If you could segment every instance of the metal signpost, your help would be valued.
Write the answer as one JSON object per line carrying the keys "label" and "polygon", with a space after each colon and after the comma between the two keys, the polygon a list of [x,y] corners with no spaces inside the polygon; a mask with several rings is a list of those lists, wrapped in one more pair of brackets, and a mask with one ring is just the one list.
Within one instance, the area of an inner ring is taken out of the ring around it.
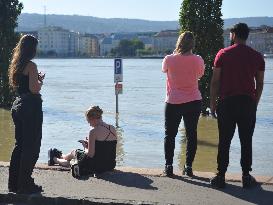
{"label": "metal signpost", "polygon": [[114,79],[115,87],[116,103],[116,125],[118,128],[118,119],[119,115],[118,106],[118,95],[121,94],[122,94],[122,89],[123,87],[121,83],[118,83],[123,81],[123,74],[122,59],[120,58],[115,58],[114,61]]}

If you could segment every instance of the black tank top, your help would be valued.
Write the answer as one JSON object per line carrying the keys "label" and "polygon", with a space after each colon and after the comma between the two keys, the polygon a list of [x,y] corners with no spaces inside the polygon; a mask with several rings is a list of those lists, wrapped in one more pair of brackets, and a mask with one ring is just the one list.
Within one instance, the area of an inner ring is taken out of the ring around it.
{"label": "black tank top", "polygon": [[29,87],[29,76],[22,74],[21,73],[19,80],[19,85],[17,89],[18,94],[20,95],[28,93],[31,93]]}
{"label": "black tank top", "polygon": [[108,127],[107,127],[103,125],[100,125],[106,128],[109,132],[104,141],[95,140],[95,153],[94,158],[96,166],[96,171],[100,172],[109,171],[115,168],[116,164],[116,150],[117,140],[113,140],[109,141],[107,140],[111,134],[116,135],[111,131],[110,126],[109,124]]}
{"label": "black tank top", "polygon": [[109,171],[115,168],[116,164],[116,150],[117,140],[109,141],[100,141],[96,140],[95,143],[95,153],[94,157],[95,163],[95,170],[99,172]]}

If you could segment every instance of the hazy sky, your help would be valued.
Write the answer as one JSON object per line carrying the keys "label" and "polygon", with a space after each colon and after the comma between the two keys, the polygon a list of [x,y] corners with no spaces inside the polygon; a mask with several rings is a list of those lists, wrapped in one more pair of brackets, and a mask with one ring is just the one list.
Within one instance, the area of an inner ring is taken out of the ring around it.
{"label": "hazy sky", "polygon": [[[179,11],[182,0],[21,0],[24,5],[23,13],[44,13],[44,5],[46,5],[47,14],[74,14],[108,18],[132,18],[152,20],[177,20],[179,17]],[[223,5],[222,12],[224,18],[242,17],[259,16],[273,16],[273,0],[223,0]]]}

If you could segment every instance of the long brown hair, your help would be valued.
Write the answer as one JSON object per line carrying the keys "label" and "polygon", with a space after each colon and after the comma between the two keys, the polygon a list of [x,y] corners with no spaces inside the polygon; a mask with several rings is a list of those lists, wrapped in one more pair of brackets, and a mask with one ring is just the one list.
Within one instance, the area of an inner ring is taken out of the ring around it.
{"label": "long brown hair", "polygon": [[189,31],[185,31],[187,32],[182,33],[179,37],[177,41],[176,46],[175,52],[179,54],[183,54],[193,49],[195,45],[195,41],[193,33]]}
{"label": "long brown hair", "polygon": [[9,73],[8,71],[9,79],[9,84],[11,88],[16,89],[18,86],[20,79],[21,75],[22,75],[25,68],[29,61],[33,59],[35,57],[38,41],[34,36],[30,35],[25,35],[20,38],[20,39],[16,46],[13,50],[13,53],[11,62],[9,66]]}

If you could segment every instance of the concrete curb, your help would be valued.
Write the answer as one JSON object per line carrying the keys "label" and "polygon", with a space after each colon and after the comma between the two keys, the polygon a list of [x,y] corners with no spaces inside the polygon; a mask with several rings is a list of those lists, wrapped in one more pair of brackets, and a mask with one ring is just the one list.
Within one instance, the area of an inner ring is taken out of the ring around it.
{"label": "concrete curb", "polygon": [[[146,176],[162,177],[162,169],[148,168],[143,168],[123,167],[116,167],[115,169],[116,171],[129,172],[138,174]],[[42,163],[38,163],[40,164],[36,164],[35,169],[45,170],[62,171],[70,171],[70,168],[68,168],[57,166],[47,166],[49,165]],[[263,185],[273,185],[273,177],[271,176],[254,176],[257,181],[257,182]],[[229,182],[241,182],[241,174],[235,174],[227,173],[226,176],[226,181]],[[194,171],[194,175],[197,177],[210,179],[211,178],[216,175],[214,173],[208,172],[202,172]],[[9,167],[9,162],[1,162],[0,160],[0,167]],[[178,176],[181,176],[181,171],[178,170],[174,170],[174,174]]]}
{"label": "concrete curb", "polygon": [[[73,196],[73,194],[68,196],[56,195],[47,195],[47,193],[40,194],[26,195],[10,193],[5,189],[0,195],[0,204],[23,204],[38,205],[36,204],[45,205],[92,205],[103,204],[132,205],[140,204],[147,205],[158,205],[162,203],[158,202],[150,202],[148,197],[147,200],[149,201],[136,201],[139,199],[135,198],[131,200],[122,199],[102,198],[96,198],[81,196]],[[139,175],[154,177],[162,177],[162,169],[156,169],[124,167],[117,167],[112,173],[118,172],[138,174]],[[69,172],[71,169],[57,166],[47,166],[47,164],[37,164],[34,169],[45,170],[60,171]],[[255,176],[256,180],[262,185],[273,185],[273,177],[265,176]],[[194,172],[195,177],[207,181],[214,175],[214,173],[208,172]],[[241,182],[241,174],[226,174],[226,181],[233,182]],[[174,178],[182,176],[180,170],[175,170],[174,173],[175,174]],[[0,167],[9,167],[9,162],[0,162]]]}
{"label": "concrete curb", "polygon": [[158,203],[147,202],[137,201],[127,200],[121,201],[123,200],[119,200],[104,198],[88,198],[90,197],[75,199],[76,198],[55,197],[49,197],[38,194],[28,195],[24,195],[9,193],[0,193],[0,202],[16,204],[17,203],[21,203],[31,205],[38,205],[36,204],[45,205],[102,205],[106,204],[127,205],[154,205]]}

